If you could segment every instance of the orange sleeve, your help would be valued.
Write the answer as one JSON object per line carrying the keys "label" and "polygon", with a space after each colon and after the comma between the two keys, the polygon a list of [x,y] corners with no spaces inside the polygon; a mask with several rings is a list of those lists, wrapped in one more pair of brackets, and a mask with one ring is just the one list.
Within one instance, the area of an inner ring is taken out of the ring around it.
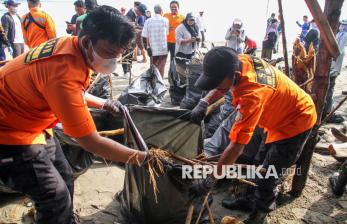
{"label": "orange sleeve", "polygon": [[241,144],[248,144],[253,134],[255,128],[258,123],[261,116],[263,112],[264,108],[265,101],[272,95],[273,91],[269,88],[261,86],[254,90],[240,95],[240,96],[234,99],[234,103],[236,107],[236,111],[237,115],[236,114],[235,122],[230,132],[229,139],[230,137],[231,142]]}
{"label": "orange sleeve", "polygon": [[57,34],[56,36],[56,29],[55,24],[52,18],[47,13],[46,16],[47,14],[46,23],[46,31],[49,39],[51,39],[56,38]]}
{"label": "orange sleeve", "polygon": [[23,36],[24,42],[27,46],[28,44],[28,38],[27,33],[24,28],[24,20],[26,16],[25,14],[24,17],[23,15],[21,21],[21,25]]}
{"label": "orange sleeve", "polygon": [[43,90],[44,96],[49,105],[51,109],[57,117],[61,122],[63,126],[65,133],[71,136],[76,138],[86,136],[97,130],[96,129],[94,122],[88,109],[83,96],[83,84],[80,80],[76,79],[69,78],[69,76],[77,76],[79,71],[75,69],[69,69],[70,65],[67,62],[62,69],[62,65],[54,69],[57,73],[62,73],[56,75],[54,80],[48,81]]}

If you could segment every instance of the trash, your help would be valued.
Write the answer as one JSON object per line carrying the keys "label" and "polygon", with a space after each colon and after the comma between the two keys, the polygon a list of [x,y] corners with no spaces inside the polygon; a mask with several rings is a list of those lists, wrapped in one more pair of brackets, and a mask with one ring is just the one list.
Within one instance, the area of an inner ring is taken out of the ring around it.
{"label": "trash", "polygon": [[167,90],[158,69],[154,66],[150,66],[152,67],[142,74],[132,82],[130,86],[126,88],[118,99],[123,105],[129,104],[147,106],[160,106],[164,99],[164,96]]}
{"label": "trash", "polygon": [[235,217],[229,216],[224,216],[221,221],[221,224],[236,224],[240,223]]}
{"label": "trash", "polygon": [[[96,158],[95,155],[81,148],[75,140],[69,136],[64,133],[61,124],[58,124],[54,129],[55,134],[59,141],[62,147],[64,153],[69,163],[73,170],[75,178],[77,177],[87,171],[87,170],[93,163]],[[107,112],[102,110],[94,109],[90,109],[91,114],[98,130],[114,130],[123,127],[123,123],[120,117],[115,117]],[[123,142],[123,135],[117,135],[113,136],[109,136],[109,138],[121,143]]]}
{"label": "trash", "polygon": [[187,59],[172,59],[170,63],[169,76],[168,78],[170,86],[169,93],[170,93],[171,103],[174,105],[180,105],[180,104],[186,93],[186,79],[188,75],[187,63],[190,61]]}
{"label": "trash", "polygon": [[192,110],[198,103],[200,99],[204,97],[205,93],[206,92],[199,89],[199,88],[195,87],[195,83],[202,73],[203,68],[202,63],[196,64],[189,63],[188,66],[188,70],[187,83],[184,97],[183,98],[180,105],[180,108]]}
{"label": "trash", "polygon": [[89,93],[95,96],[105,99],[110,99],[111,97],[110,79],[109,75],[100,75],[93,85],[89,91]]}
{"label": "trash", "polygon": [[[170,167],[165,174],[156,178],[157,187],[159,191],[157,195],[157,202],[156,202],[153,190],[149,182],[149,174],[146,168],[128,164],[125,167],[125,175],[124,188],[119,198],[121,205],[123,215],[128,219],[126,223],[162,223],[169,224],[184,223],[191,203],[188,190],[193,181],[186,179],[182,179],[181,166],[179,162],[175,162],[175,164]],[[153,147],[160,148],[176,155],[188,158],[193,158],[197,156],[201,148],[202,144],[201,128],[200,126],[190,122],[190,112],[186,110],[157,108],[135,106],[129,108],[130,114],[138,130],[146,143],[149,147]],[[125,126],[126,134],[126,144],[132,148],[138,148],[133,136]],[[202,198],[193,201],[195,209],[193,215],[193,220],[195,220],[202,204]]]}

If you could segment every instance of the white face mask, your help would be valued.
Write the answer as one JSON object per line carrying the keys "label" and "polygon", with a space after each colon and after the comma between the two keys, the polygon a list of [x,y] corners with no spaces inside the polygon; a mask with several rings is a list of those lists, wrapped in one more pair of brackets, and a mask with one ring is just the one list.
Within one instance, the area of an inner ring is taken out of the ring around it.
{"label": "white face mask", "polygon": [[[88,61],[89,64],[95,72],[103,74],[110,74],[115,71],[115,70],[117,66],[117,60],[116,58],[106,59],[97,54],[97,53],[94,49],[92,44],[90,40],[88,47],[92,49],[92,54],[94,59],[92,60],[88,58]],[[86,54],[87,56],[88,57],[88,54]]]}

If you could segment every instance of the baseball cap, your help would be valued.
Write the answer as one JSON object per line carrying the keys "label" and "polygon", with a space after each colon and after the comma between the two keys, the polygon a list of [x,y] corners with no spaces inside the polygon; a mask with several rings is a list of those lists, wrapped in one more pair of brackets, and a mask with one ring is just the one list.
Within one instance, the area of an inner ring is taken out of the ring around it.
{"label": "baseball cap", "polygon": [[210,50],[205,56],[203,62],[203,72],[196,82],[195,86],[203,90],[210,90],[214,89],[229,75],[234,73],[237,67],[239,60],[236,52],[232,49],[228,47],[223,46],[219,47],[216,47]]}
{"label": "baseball cap", "polygon": [[12,6],[18,6],[20,3],[14,0],[8,0],[4,2],[5,5]]}
{"label": "baseball cap", "polygon": [[195,17],[193,13],[191,12],[189,13],[187,13],[186,18],[188,20],[195,20]]}

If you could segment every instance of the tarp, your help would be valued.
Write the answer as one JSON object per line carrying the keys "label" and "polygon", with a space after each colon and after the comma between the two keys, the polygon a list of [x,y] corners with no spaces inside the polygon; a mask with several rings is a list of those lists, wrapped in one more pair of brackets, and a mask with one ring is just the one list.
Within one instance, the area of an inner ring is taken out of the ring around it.
{"label": "tarp", "polygon": [[124,90],[118,100],[124,105],[128,104],[148,106],[160,106],[164,99],[164,96],[167,90],[164,83],[159,71],[155,66],[151,66],[151,68],[149,69],[132,82],[131,85]]}
{"label": "tarp", "polygon": [[[155,202],[155,198],[152,186],[149,182],[148,172],[143,168],[133,165],[126,165],[125,170],[125,175],[124,188],[120,197],[123,213],[128,219],[127,223],[166,224],[171,224],[184,223],[190,202],[188,191],[191,181],[182,179],[181,168],[178,162],[164,175],[156,178],[159,191],[158,196],[158,203]],[[190,122],[190,112],[186,110],[142,107],[129,107],[131,116],[138,130],[149,147],[158,147],[184,157],[191,158],[197,155],[202,143],[202,139],[201,134],[202,130],[200,126]],[[132,148],[138,148],[134,140],[134,136],[129,131],[126,126],[126,144]],[[195,203],[194,217],[196,217],[202,203],[198,199]]]}

